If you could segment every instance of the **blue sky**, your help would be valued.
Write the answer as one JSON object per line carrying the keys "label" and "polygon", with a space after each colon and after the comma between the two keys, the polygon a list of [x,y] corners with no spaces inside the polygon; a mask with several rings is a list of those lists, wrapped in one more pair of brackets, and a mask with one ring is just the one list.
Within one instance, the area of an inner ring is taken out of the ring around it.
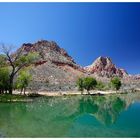
{"label": "blue sky", "polygon": [[33,43],[40,39],[51,40],[57,42],[59,46],[67,50],[67,51],[74,59],[79,65],[85,66],[91,64],[97,57],[102,56],[107,56],[111,57],[113,61],[117,66],[125,69],[131,74],[135,74],[140,73],[140,3],[0,3],[0,42],[8,44],[12,44],[19,47],[24,43]]}

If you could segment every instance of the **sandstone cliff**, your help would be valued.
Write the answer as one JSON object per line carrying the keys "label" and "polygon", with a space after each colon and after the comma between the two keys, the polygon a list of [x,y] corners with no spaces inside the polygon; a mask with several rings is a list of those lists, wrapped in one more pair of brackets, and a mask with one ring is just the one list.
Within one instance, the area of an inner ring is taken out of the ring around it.
{"label": "sandstone cliff", "polygon": [[31,71],[30,71],[33,77],[33,80],[30,86],[32,91],[33,90],[51,90],[49,91],[57,90],[61,91],[62,90],[71,90],[76,89],[75,82],[79,77],[90,76],[92,76],[99,80],[103,81],[104,82],[109,82],[111,77],[116,76],[120,77],[123,82],[126,83],[127,87],[128,87],[132,88],[136,86],[137,88],[140,83],[140,76],[138,75],[136,76],[130,75],[123,69],[117,68],[116,66],[109,57],[103,57],[101,56],[95,60],[92,64],[84,68],[77,64],[76,63],[71,56],[69,56],[67,52],[62,48],[61,48],[53,41],[52,41],[41,40],[37,42],[32,44],[30,43],[25,43],[16,51],[22,50],[22,54],[25,55],[30,52],[37,52],[39,55],[39,57],[35,64],[32,67]]}
{"label": "sandstone cliff", "polygon": [[102,77],[106,77],[109,78],[114,76],[123,77],[121,78],[128,76],[128,74],[124,69],[120,69],[115,66],[115,64],[113,64],[111,58],[107,57],[103,57],[101,56],[99,57],[90,65],[84,68],[86,71],[92,74],[95,74]]}
{"label": "sandstone cliff", "polygon": [[51,42],[45,40],[41,40],[33,44],[29,43],[24,43],[20,49],[22,50],[22,54],[26,54],[30,52],[35,52],[39,53],[39,58],[31,70],[31,73],[33,77],[33,81],[31,85],[32,89],[37,90],[37,89],[42,90],[52,90],[50,91],[57,90],[70,90],[74,88],[75,88],[75,81],[76,81],[78,77],[80,77],[84,75],[84,69],[75,63],[73,59],[68,54],[65,50],[61,48],[54,42],[53,41]]}

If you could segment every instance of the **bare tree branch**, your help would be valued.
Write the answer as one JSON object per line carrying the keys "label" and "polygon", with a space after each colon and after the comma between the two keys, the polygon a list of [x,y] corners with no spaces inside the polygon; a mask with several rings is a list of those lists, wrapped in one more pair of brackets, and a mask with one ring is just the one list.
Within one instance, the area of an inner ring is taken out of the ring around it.
{"label": "bare tree branch", "polygon": [[5,55],[6,59],[6,64],[8,61],[8,65],[11,66],[12,70],[11,68],[11,72],[9,76],[9,93],[13,94],[12,93],[13,89],[13,84],[15,75],[23,68],[27,66],[29,65],[27,64],[30,64],[35,60],[33,59],[35,54],[31,55],[30,53],[26,55],[22,54],[22,49],[19,49],[15,52],[17,53],[12,53],[11,50],[13,49],[12,46],[6,46],[3,44],[1,44],[0,47]]}
{"label": "bare tree branch", "polygon": [[15,74],[24,67],[29,63],[25,63],[23,64],[17,68],[17,70],[13,73]]}
{"label": "bare tree branch", "polygon": [[18,49],[18,50],[14,59],[15,62],[19,57],[20,57],[22,53],[22,49]]}

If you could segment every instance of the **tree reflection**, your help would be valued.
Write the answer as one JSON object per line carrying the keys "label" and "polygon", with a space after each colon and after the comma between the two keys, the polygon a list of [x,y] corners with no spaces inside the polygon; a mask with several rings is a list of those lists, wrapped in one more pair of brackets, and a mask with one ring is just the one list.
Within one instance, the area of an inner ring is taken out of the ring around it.
{"label": "tree reflection", "polygon": [[87,98],[83,97],[83,98],[79,100],[79,114],[83,114],[87,113],[93,115],[97,120],[106,125],[110,125],[114,123],[117,119],[120,113],[124,110],[126,105],[125,106],[125,101],[122,100],[118,97],[105,97],[97,96],[95,97],[89,97]]}
{"label": "tree reflection", "polygon": [[[136,100],[140,99],[140,94],[128,94],[126,95],[116,95],[102,96],[82,95],[76,96],[54,97],[43,97],[37,98],[34,102],[28,103],[12,103],[14,104],[6,103],[1,103],[0,106],[1,113],[0,114],[0,134],[1,136],[1,131],[4,136],[28,137],[32,136],[33,137],[60,137],[64,137],[69,131],[71,127],[72,131],[74,125],[77,129],[77,121],[80,125],[79,129],[81,130],[81,127],[87,124],[86,128],[89,127],[86,121],[87,121],[88,117],[90,118],[95,117],[89,120],[90,123],[94,125],[95,124],[94,128],[98,127],[102,127],[101,123],[102,124],[108,127],[116,122],[120,114],[129,107],[130,104]],[[83,119],[87,116],[86,120]],[[82,121],[84,121],[85,123],[83,124]],[[89,130],[90,132],[90,127]]]}

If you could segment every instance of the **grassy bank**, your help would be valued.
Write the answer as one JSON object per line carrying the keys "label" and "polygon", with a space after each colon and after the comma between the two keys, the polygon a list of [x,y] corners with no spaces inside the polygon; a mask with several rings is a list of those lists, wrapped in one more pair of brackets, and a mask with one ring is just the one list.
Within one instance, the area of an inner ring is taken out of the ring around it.
{"label": "grassy bank", "polygon": [[0,102],[29,102],[33,100],[29,97],[25,95],[16,95],[4,94],[0,94]]}

